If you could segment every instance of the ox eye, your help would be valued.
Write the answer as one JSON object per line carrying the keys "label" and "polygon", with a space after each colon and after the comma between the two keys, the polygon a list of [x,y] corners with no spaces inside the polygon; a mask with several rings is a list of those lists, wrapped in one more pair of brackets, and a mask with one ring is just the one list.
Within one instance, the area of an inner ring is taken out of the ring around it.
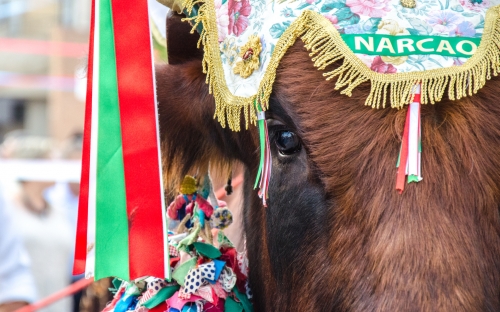
{"label": "ox eye", "polygon": [[298,135],[293,132],[287,130],[277,131],[275,142],[279,152],[283,155],[290,155],[299,151],[301,147],[301,143]]}

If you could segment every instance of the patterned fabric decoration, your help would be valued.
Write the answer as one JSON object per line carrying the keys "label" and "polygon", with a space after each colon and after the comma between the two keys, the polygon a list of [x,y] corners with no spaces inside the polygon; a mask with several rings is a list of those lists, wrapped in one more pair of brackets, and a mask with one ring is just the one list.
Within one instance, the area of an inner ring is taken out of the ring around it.
{"label": "patterned fabric decoration", "polygon": [[215,271],[216,273],[215,265],[213,261],[206,263],[202,264],[197,267],[190,270],[186,276],[185,281],[184,292],[187,294],[193,294],[202,286],[204,282],[208,282],[208,280],[214,281],[215,277]]}
{"label": "patterned fabric decoration", "polygon": [[248,279],[245,283],[246,297],[247,295],[248,299],[252,299],[253,297],[253,295],[250,287],[249,284]]}
{"label": "patterned fabric decoration", "polygon": [[248,274],[248,260],[246,256],[246,245],[245,247],[245,251],[243,252],[238,252],[237,254],[237,258],[238,266],[240,270],[241,273],[247,276]]}
{"label": "patterned fabric decoration", "polygon": [[414,8],[402,7],[400,0],[300,0],[296,1],[236,0],[158,0],[175,9],[186,13],[196,29],[201,32],[201,40],[204,50],[204,67],[216,104],[215,115],[223,126],[227,124],[234,130],[240,130],[240,112],[246,117],[246,125],[257,122],[257,111],[266,110],[274,81],[276,68],[289,47],[298,39],[302,40],[309,51],[315,66],[322,70],[335,62],[340,62],[340,67],[324,74],[327,79],[338,78],[332,87],[349,96],[354,88],[366,81],[371,82],[371,91],[365,103],[376,108],[388,105],[398,108],[411,103],[413,95],[411,91],[415,84],[421,83],[421,104],[440,102],[446,89],[451,100],[474,94],[491,75],[500,71],[500,51],[495,42],[500,41],[499,0],[485,0],[481,2],[472,2],[468,0],[416,0]]}
{"label": "patterned fabric decoration", "polygon": [[175,246],[169,244],[169,252],[170,256],[176,258],[174,257],[179,257],[179,252]]}
{"label": "patterned fabric decoration", "polygon": [[197,295],[209,302],[213,303],[215,300],[214,301],[213,291],[212,287],[207,285],[208,286],[201,286],[195,293],[195,295]]}
{"label": "patterned fabric decoration", "polygon": [[235,286],[237,279],[236,275],[230,267],[226,266],[222,272],[219,278],[219,280],[220,284],[225,291],[229,292]]}
{"label": "patterned fabric decoration", "polygon": [[152,289],[147,289],[143,294],[139,300],[139,305],[141,305],[143,304],[153,297],[157,292],[156,292]]}
{"label": "patterned fabric decoration", "polygon": [[221,276],[217,282],[216,284],[212,285],[212,287],[215,293],[219,298],[224,299],[226,298],[228,293],[226,292],[225,288],[221,285],[220,280],[222,277],[222,273]]}
{"label": "patterned fabric decoration", "polygon": [[207,257],[201,251],[206,244],[193,244],[190,255],[186,257],[187,253],[182,252],[184,261],[180,260],[175,267],[171,283],[159,278],[149,277],[131,282],[121,281],[117,278],[113,282],[116,293],[113,300],[104,311],[133,311],[137,312],[156,311],[164,311],[167,304],[171,311],[215,311],[224,311],[225,301],[237,298],[236,305],[241,309],[238,311],[252,311],[247,276],[240,272],[242,263],[249,262],[240,256],[233,247],[222,247],[218,256],[207,262]]}
{"label": "patterned fabric decoration", "polygon": [[223,229],[227,228],[228,226],[232,224],[233,220],[233,217],[231,211],[225,207],[221,208],[217,208],[212,215],[210,219],[210,224],[212,228]]}

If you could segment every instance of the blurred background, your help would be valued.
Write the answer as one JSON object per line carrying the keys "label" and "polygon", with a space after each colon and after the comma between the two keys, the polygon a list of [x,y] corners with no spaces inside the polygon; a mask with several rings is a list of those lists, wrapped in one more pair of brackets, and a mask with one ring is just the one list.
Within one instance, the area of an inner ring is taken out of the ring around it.
{"label": "blurred background", "polygon": [[85,66],[88,44],[90,13],[90,0],[0,0],[0,140],[11,130],[21,129],[31,133],[46,136],[60,142],[72,135],[83,131],[83,119],[85,96]]}
{"label": "blurred background", "polygon": [[[79,189],[80,168],[86,87],[86,66],[88,46],[91,0],[0,0],[0,312],[13,311],[22,306],[42,299],[66,287],[80,278],[71,275]],[[100,311],[109,300],[109,280],[103,280],[40,311]],[[165,62],[166,52],[164,42],[166,9],[154,1],[149,1],[152,20],[155,54],[155,62]]]}

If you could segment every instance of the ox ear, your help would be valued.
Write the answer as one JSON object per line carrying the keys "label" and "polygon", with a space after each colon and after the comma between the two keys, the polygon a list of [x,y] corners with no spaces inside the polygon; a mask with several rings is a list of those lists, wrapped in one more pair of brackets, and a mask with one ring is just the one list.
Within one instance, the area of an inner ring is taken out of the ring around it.
{"label": "ox ear", "polygon": [[215,105],[214,97],[209,92],[208,86],[205,82],[206,76],[203,72],[201,60],[194,60],[177,65],[165,64],[156,66],[157,93],[161,144],[163,157],[163,168],[168,187],[176,186],[177,182],[186,174],[193,171],[203,172],[214,165],[220,169],[229,169],[233,160],[238,160],[250,166],[256,161],[255,152],[257,148],[255,131],[248,131],[234,132],[226,128],[222,128],[218,121],[214,119]]}
{"label": "ox ear", "polygon": [[172,10],[171,10],[167,17],[166,24],[167,36],[166,40],[167,42],[168,62],[173,65],[185,63],[196,59],[201,60],[203,56],[203,50],[196,47],[200,36],[196,31],[192,34],[190,33],[192,26],[187,22],[183,22],[181,18],[185,18],[185,15],[181,15]]}
{"label": "ox ear", "polygon": [[173,186],[186,174],[198,169],[202,172],[207,169],[208,164],[229,169],[232,161],[237,160],[247,164],[255,162],[255,154],[257,138],[254,131],[233,132],[226,128],[222,128],[218,121],[214,119],[215,105],[214,97],[210,93],[202,67],[203,50],[197,48],[199,33],[190,34],[191,26],[186,22],[180,21],[184,16],[171,11],[167,19],[167,36],[168,64],[156,65],[157,92],[161,143],[163,158],[163,168],[168,186]]}

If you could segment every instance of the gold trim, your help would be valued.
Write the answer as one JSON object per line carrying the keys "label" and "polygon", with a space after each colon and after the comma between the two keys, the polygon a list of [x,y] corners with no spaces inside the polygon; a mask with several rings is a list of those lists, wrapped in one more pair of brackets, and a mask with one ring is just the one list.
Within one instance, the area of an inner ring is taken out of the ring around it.
{"label": "gold trim", "polygon": [[[320,14],[312,11],[304,11],[285,31],[277,42],[269,64],[258,88],[259,92],[251,97],[241,97],[232,94],[226,84],[219,48],[214,2],[210,0],[185,0],[182,8],[190,12],[198,5],[196,16],[184,19],[194,23],[191,33],[195,31],[201,22],[203,28],[198,46],[203,44],[205,51],[203,61],[203,72],[207,74],[206,81],[209,86],[209,92],[214,95],[216,107],[214,116],[224,128],[227,122],[231,130],[240,131],[242,110],[246,129],[250,123],[256,124],[256,109],[254,103],[259,103],[262,110],[266,110],[280,60],[297,39],[301,38],[310,53],[314,66],[321,70],[343,58],[343,64],[335,70],[323,73],[327,80],[337,77],[334,89],[345,88],[339,93],[351,96],[352,90],[363,82],[370,81],[371,90],[364,104],[376,108],[385,107],[388,100],[393,108],[401,108],[412,101],[412,88],[417,83],[421,82],[421,104],[436,103],[442,99],[446,87],[448,87],[448,97],[452,100],[459,99],[465,96],[475,94],[491,77],[492,72],[496,76],[500,71],[500,5],[489,8],[486,14],[485,25],[480,45],[474,55],[462,65],[439,69],[417,72],[386,74],[378,73],[371,70],[349,49],[334,26]],[[387,100],[387,92],[390,87],[391,92]]]}

